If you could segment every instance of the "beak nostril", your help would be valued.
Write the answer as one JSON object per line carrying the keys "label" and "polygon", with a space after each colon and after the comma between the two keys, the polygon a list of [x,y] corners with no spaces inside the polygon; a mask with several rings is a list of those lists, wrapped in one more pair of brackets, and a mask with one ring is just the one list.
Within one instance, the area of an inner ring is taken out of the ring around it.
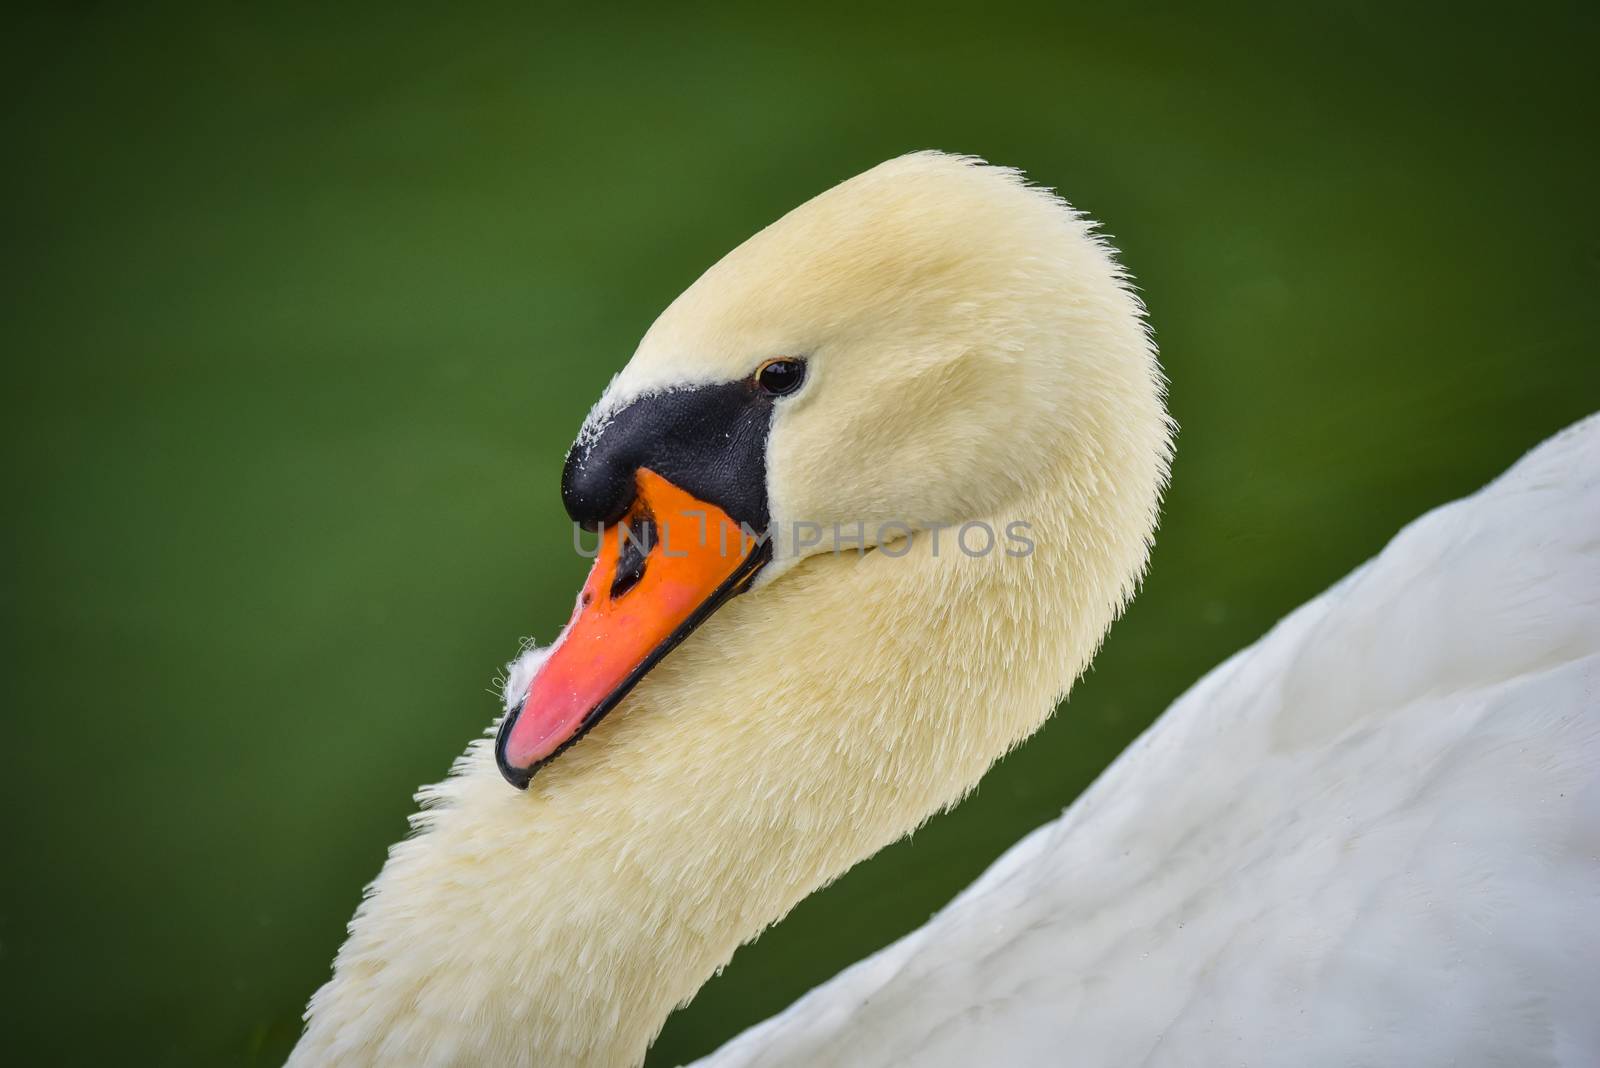
{"label": "beak nostril", "polygon": [[625,522],[619,526],[618,533],[621,543],[615,577],[610,590],[610,598],[615,601],[633,588],[643,577],[649,555],[655,544],[655,524],[650,517],[644,516],[631,523]]}

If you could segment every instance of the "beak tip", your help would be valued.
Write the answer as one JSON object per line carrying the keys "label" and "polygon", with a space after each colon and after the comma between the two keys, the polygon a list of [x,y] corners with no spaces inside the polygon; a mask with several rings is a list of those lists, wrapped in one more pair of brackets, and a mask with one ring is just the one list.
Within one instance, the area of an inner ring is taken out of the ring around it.
{"label": "beak tip", "polygon": [[[638,503],[634,532],[622,524],[607,531],[570,621],[537,669],[521,702],[503,716],[495,743],[495,759],[501,775],[514,789],[525,790],[538,770],[575,744],[629,693],[635,684],[725,601],[745,589],[771,556],[770,542],[762,536],[749,546],[745,528],[720,509],[644,467],[636,474]],[[680,543],[677,553],[667,549],[670,540]]]}
{"label": "beak tip", "polygon": [[509,784],[519,790],[526,790],[539,764],[537,763],[525,768],[513,765],[508,758],[507,749],[513,726],[521,714],[526,703],[525,699],[504,716],[498,731],[495,746],[495,758],[499,771]]}

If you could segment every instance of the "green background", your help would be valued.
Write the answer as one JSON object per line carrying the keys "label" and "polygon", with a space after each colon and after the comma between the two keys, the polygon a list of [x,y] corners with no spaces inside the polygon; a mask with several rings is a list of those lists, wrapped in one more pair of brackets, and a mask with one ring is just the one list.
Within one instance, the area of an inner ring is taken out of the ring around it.
{"label": "green background", "polygon": [[4,782],[8,843],[0,904],[0,1010],[11,1063],[272,1064],[283,1057],[357,901],[413,803],[495,712],[490,680],[523,635],[552,638],[583,575],[557,496],[558,465],[585,411],[659,309],[717,256],[797,202],[886,157],[926,146],[969,152],[1021,167],[1106,222],[1147,297],[1184,430],[1149,583],[1062,714],[991,773],[971,800],[808,900],[669,1022],[652,1064],[698,1055],[924,919],[1022,833],[1051,818],[1188,683],[1373,552],[1408,518],[1479,485],[1549,433],[1600,406],[1597,10],[1386,6],[1124,4],[729,10],[692,6],[410,10],[81,4],[11,14],[4,36],[4,490]]}

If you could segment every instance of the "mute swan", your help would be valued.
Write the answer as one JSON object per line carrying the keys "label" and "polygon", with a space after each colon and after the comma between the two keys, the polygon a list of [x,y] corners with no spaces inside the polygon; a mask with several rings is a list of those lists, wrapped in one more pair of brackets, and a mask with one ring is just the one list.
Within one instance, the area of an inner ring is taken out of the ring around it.
{"label": "mute swan", "polygon": [[[888,162],[815,198],[731,252],[664,311],[583,424],[562,481],[573,518],[604,527],[601,550],[561,640],[514,663],[497,740],[474,741],[443,783],[423,790],[413,837],[396,845],[353,920],[329,982],[313,996],[292,1064],[637,1064],[665,1018],[734,953],[811,891],[961,798],[994,760],[1037,728],[1085,665],[1142,574],[1172,447],[1161,378],[1136,299],[1090,224],[1010,171],[924,152]],[[904,942],[724,1052],[758,1063],[770,1034],[773,1057],[812,1058],[792,1025],[820,1004],[816,1057],[840,1059],[840,1022],[864,973],[876,986]],[[1122,799],[1107,845],[1072,874],[1122,901],[1132,896],[1127,856],[1159,853],[1165,827],[1141,828],[1129,791],[1099,786],[1076,813]],[[1127,912],[1093,927],[1106,943],[1082,987],[1104,991],[1112,962],[1145,951],[1157,919]],[[1337,694],[1309,688],[1278,744],[1342,746]],[[1338,643],[1359,652],[1361,635],[1330,635],[1328,679],[1377,707],[1393,680],[1339,671]],[[969,552],[939,526],[1022,532],[1027,550]],[[1553,771],[1594,781],[1593,720],[1566,722],[1573,755]],[[1266,809],[1290,820],[1270,794],[1230,799],[1242,833]],[[1155,734],[1119,766],[1182,762]],[[1226,751],[1237,781],[1285,788],[1270,766],[1258,781],[1239,775],[1252,750]],[[1008,881],[1006,861],[946,916]],[[1266,1013],[1283,965],[1252,978]],[[1405,848],[1376,828],[1371,841],[1403,869]],[[1109,1006],[1134,1030],[1143,991]],[[1001,1019],[976,997],[947,1019]],[[809,537],[838,526],[874,551]],[[1207,846],[1202,835],[1169,843],[1175,862]],[[1570,914],[1543,894],[1536,905],[1554,923]],[[1189,789],[1203,791],[1222,779],[1196,767]],[[983,975],[984,953],[944,971]],[[898,1060],[886,1029],[873,1052]]]}

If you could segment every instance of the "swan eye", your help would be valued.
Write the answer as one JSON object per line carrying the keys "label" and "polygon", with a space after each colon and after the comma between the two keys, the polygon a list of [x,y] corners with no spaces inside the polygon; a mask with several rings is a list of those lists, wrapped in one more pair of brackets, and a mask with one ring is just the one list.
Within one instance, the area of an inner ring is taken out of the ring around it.
{"label": "swan eye", "polygon": [[761,366],[756,373],[755,380],[758,387],[768,395],[781,396],[794,392],[804,382],[805,364],[801,360],[789,358],[777,358],[769,361]]}

